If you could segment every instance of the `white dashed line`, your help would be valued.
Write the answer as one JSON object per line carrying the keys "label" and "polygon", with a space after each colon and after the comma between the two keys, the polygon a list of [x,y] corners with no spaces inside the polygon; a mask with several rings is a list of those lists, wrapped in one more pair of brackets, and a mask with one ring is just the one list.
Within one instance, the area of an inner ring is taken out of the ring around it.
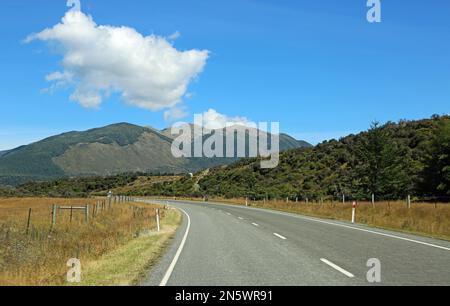
{"label": "white dashed line", "polygon": [[321,261],[326,264],[338,271],[350,278],[353,278],[354,276],[353,274],[340,267],[335,264],[331,262],[326,259],[322,258]]}
{"label": "white dashed line", "polygon": [[256,223],[253,223],[251,224],[257,227],[260,226]]}
{"label": "white dashed line", "polygon": [[238,219],[243,220],[245,219],[241,217],[237,217],[239,218]]}
{"label": "white dashed line", "polygon": [[275,236],[283,240],[287,240],[287,238],[279,234],[275,233],[274,234]]}

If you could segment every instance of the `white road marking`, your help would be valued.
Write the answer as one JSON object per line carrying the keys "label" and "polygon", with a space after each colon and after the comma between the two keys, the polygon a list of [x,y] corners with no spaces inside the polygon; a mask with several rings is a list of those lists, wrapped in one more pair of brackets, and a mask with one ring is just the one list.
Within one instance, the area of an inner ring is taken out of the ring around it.
{"label": "white road marking", "polygon": [[273,233],[275,236],[283,240],[287,240],[287,238],[279,234],[275,233]]}
{"label": "white road marking", "polygon": [[231,216],[231,213],[227,213],[227,215]]}
{"label": "white road marking", "polygon": [[331,262],[326,259],[322,258],[321,261],[326,264],[338,271],[350,278],[354,278],[354,275],[351,273],[342,268],[335,264]]}
{"label": "white road marking", "polygon": [[257,227],[260,226],[256,223],[253,223],[251,224]]}
{"label": "white road marking", "polygon": [[245,219],[241,217],[237,217],[239,218],[238,219],[243,220]]}
{"label": "white road marking", "polygon": [[161,287],[166,286],[172,274],[177,263],[182,252],[189,234],[190,228],[191,223],[189,214],[187,212],[180,208],[177,209],[181,210],[187,217],[188,222],[186,231],[181,243],[176,253],[174,258],[169,267],[165,275],[160,284]]}

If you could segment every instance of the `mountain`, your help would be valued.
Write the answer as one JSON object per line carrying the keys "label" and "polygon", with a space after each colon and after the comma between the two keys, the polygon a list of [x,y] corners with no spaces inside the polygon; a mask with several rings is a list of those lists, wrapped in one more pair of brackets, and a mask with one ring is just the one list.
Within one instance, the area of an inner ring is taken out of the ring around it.
{"label": "mountain", "polygon": [[6,150],[4,151],[0,151],[0,157],[8,153],[9,151],[10,150]]}
{"label": "mountain", "polygon": [[[34,180],[49,180],[64,177],[99,176],[106,176],[128,172],[163,173],[181,173],[196,172],[206,168],[233,163],[237,158],[175,158],[171,152],[171,146],[174,138],[167,130],[159,131],[150,127],[143,127],[126,123],[120,123],[104,127],[81,132],[71,132],[51,137],[35,143],[8,151],[0,153],[0,184],[9,185],[15,185]],[[301,147],[305,145],[283,133],[280,137],[280,146],[282,150]]]}

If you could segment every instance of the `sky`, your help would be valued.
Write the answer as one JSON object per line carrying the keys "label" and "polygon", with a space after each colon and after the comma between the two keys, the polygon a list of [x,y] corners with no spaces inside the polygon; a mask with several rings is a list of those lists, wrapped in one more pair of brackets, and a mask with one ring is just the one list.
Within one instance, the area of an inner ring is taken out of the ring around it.
{"label": "sky", "polygon": [[147,0],[81,0],[81,11],[68,8],[65,0],[20,1],[2,0],[0,14],[0,97],[1,109],[0,132],[0,151],[33,142],[52,135],[74,130],[84,130],[120,122],[126,122],[163,129],[175,121],[193,122],[193,114],[206,113],[213,120],[279,122],[282,131],[315,144],[327,139],[336,138],[366,130],[373,120],[381,122],[427,118],[434,114],[448,114],[450,102],[450,2],[446,0],[381,0],[382,23],[369,23],[366,18],[367,11],[366,0],[339,1],[331,0]]}

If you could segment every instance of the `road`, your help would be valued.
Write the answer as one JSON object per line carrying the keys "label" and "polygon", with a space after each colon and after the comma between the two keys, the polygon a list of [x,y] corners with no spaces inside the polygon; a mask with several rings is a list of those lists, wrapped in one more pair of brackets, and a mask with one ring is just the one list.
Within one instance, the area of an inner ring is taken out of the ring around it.
{"label": "road", "polygon": [[160,285],[175,286],[279,286],[328,285],[335,286],[374,285],[367,281],[368,259],[377,258],[381,265],[381,285],[450,285],[450,242],[443,241],[383,230],[342,222],[311,218],[282,212],[237,206],[203,203],[163,201],[181,210],[184,215],[183,222],[166,254],[153,270],[143,285],[156,286]]}

